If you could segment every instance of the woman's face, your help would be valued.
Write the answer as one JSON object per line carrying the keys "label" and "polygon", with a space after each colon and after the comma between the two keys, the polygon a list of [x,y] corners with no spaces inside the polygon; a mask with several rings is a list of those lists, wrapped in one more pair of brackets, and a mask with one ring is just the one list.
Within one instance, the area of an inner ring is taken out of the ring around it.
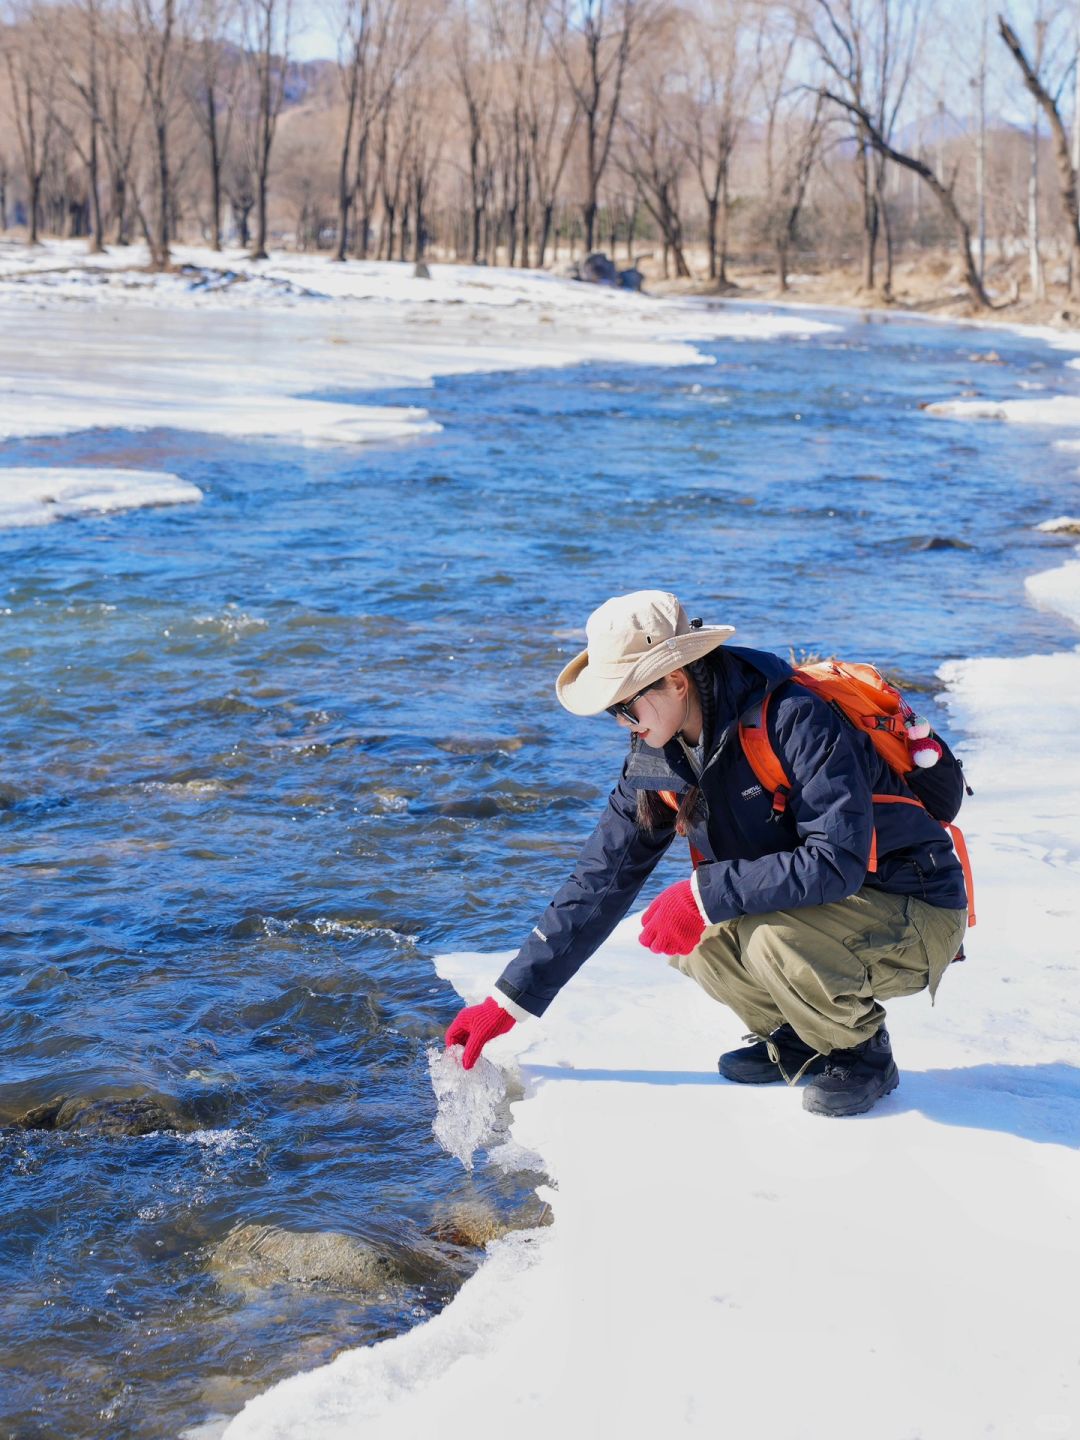
{"label": "woman's face", "polygon": [[625,728],[630,729],[652,748],[663,748],[687,722],[687,702],[689,678],[684,670],[679,670],[664,678],[658,687],[650,689],[628,704],[638,723],[632,725],[626,717],[619,715],[616,722]]}

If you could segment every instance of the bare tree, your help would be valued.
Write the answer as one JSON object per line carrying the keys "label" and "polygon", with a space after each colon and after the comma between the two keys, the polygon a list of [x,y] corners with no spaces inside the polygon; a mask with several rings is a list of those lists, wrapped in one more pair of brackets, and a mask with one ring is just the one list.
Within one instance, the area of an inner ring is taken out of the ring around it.
{"label": "bare tree", "polygon": [[77,0],[71,11],[56,18],[59,44],[54,50],[59,52],[62,80],[74,114],[70,119],[61,109],[58,122],[66,141],[85,167],[91,223],[90,252],[98,255],[104,251],[104,225],[100,194],[99,136],[101,131],[100,70],[99,56],[102,40],[101,9],[100,0]]}
{"label": "bare tree", "polygon": [[292,24],[292,0],[244,0],[247,57],[253,72],[256,105],[253,149],[255,164],[256,229],[251,255],[252,259],[267,259],[268,217],[267,204],[270,162],[275,133],[284,98]]}
{"label": "bare tree", "polygon": [[367,75],[371,37],[371,0],[344,0],[338,27],[338,75],[345,103],[345,120],[338,172],[338,211],[337,240],[334,260],[344,262],[347,252],[349,217],[356,192],[352,163],[353,133],[356,121],[357,104]]}
{"label": "bare tree", "polygon": [[140,71],[150,124],[153,160],[153,187],[155,195],[154,222],[148,221],[137,186],[134,192],[136,206],[155,270],[167,269],[170,263],[172,177],[170,173],[169,133],[178,94],[187,36],[179,0],[129,0],[132,25],[130,43]]}
{"label": "bare tree", "polygon": [[455,20],[451,48],[454,80],[464,106],[467,129],[467,157],[471,207],[470,258],[475,265],[481,258],[485,214],[493,183],[492,165],[490,155],[489,116],[494,80],[494,65],[487,28],[476,23],[468,9],[461,9]]}
{"label": "bare tree", "polygon": [[888,145],[892,143],[897,119],[911,78],[920,31],[920,0],[811,0],[803,15],[806,30],[833,86],[852,106],[844,108],[851,119],[864,217],[863,287],[872,293],[876,288],[876,250],[879,234],[883,233],[886,245],[886,271],[882,291],[887,299],[892,294],[893,240],[884,187],[885,152],[871,140],[868,127],[858,116],[868,114],[875,133]]}
{"label": "bare tree", "polygon": [[649,12],[647,0],[558,0],[559,23],[551,27],[552,37],[580,108],[584,132],[585,160],[585,195],[582,207],[586,251],[594,248],[599,188],[609,160],[627,72],[633,50],[644,29]]}
{"label": "bare tree", "polygon": [[[578,127],[580,112],[556,53],[558,48],[565,45],[565,35],[559,35],[556,44],[550,43],[547,24],[538,28],[535,51],[528,69],[525,108],[525,124],[538,224],[536,263],[539,268],[544,265],[551,232],[556,203]],[[558,25],[558,16],[549,23]]]}
{"label": "bare tree", "polygon": [[219,252],[222,247],[222,218],[225,195],[223,172],[230,145],[240,74],[240,70],[229,43],[231,26],[236,17],[235,0],[197,0],[192,23],[192,63],[189,69],[188,98],[192,113],[204,141],[210,182],[210,228],[211,248]]}
{"label": "bare tree", "polygon": [[901,151],[887,141],[876,128],[872,118],[850,100],[822,88],[822,95],[850,113],[862,122],[870,144],[888,159],[920,176],[938,200],[954,230],[963,263],[965,282],[972,300],[978,308],[990,308],[990,300],[985,290],[972,254],[970,225],[961,212],[955,198],[956,170],[945,182],[923,161]]}
{"label": "bare tree", "polygon": [[691,12],[683,55],[686,89],[680,126],[684,150],[699,186],[706,209],[706,233],[709,278],[726,284],[727,272],[731,161],[747,103],[746,66],[739,75],[740,45],[744,8],[740,0],[721,0],[707,13]]}
{"label": "bare tree", "polygon": [[[1077,170],[1060,106],[1061,91],[1068,79],[1068,69],[1062,74],[1059,84],[1054,88],[1040,74],[1039,60],[1030,59],[1016,32],[1002,14],[998,16],[998,26],[1001,37],[1019,68],[1025,86],[1047,119],[1053,143],[1060,198],[1067,221],[1070,287],[1070,296],[1075,298],[1080,292],[1080,206]],[[1036,53],[1042,47],[1037,40]]]}
{"label": "bare tree", "polygon": [[818,158],[825,127],[823,97],[819,91],[814,97],[808,115],[795,118],[789,138],[787,156],[774,219],[772,237],[776,258],[777,280],[781,291],[787,291],[790,255],[797,241],[800,221],[812,172]]}
{"label": "bare tree", "polygon": [[624,101],[621,125],[621,143],[615,153],[617,166],[632,183],[634,190],[658,227],[663,240],[664,274],[668,274],[669,255],[674,258],[677,277],[688,278],[691,274],[685,255],[679,184],[687,162],[684,139],[673,118],[684,95],[683,77],[671,62],[674,49],[669,26],[665,32],[657,31],[649,60],[640,70]]}
{"label": "bare tree", "polygon": [[28,244],[38,245],[43,180],[49,165],[56,127],[56,73],[35,2],[13,11],[10,28],[3,38],[4,61],[10,88],[12,107],[28,195]]}

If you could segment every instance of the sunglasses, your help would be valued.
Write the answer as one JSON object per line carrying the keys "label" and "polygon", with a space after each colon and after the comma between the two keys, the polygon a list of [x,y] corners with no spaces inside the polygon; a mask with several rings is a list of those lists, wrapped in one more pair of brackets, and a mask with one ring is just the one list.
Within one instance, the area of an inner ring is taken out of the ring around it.
{"label": "sunglasses", "polygon": [[661,687],[664,683],[662,679],[648,685],[625,701],[612,706],[606,707],[606,713],[613,718],[624,718],[632,725],[637,725],[639,722],[631,707],[644,695],[650,691]]}

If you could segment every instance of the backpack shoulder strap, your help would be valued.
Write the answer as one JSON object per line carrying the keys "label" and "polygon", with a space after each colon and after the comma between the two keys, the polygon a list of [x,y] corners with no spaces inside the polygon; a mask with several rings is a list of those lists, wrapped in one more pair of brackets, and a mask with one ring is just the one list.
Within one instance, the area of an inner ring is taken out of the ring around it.
{"label": "backpack shoulder strap", "polygon": [[739,720],[739,739],[748,762],[755,776],[767,794],[771,795],[774,817],[785,811],[790,782],[781,762],[774,749],[768,735],[767,716],[770,695],[766,694],[761,701],[744,711]]}

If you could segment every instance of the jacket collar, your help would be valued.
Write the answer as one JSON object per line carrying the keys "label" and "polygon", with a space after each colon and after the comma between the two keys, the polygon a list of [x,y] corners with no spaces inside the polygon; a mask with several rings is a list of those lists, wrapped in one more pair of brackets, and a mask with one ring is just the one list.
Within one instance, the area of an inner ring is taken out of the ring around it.
{"label": "jacket collar", "polygon": [[[727,645],[713,652],[708,658],[708,668],[713,688],[713,721],[710,734],[706,735],[706,763],[728,742],[741,715],[790,677],[792,670],[788,663],[772,653]],[[697,782],[678,742],[673,740],[662,749],[653,748],[632,736],[625,774],[642,788],[684,790]]]}

